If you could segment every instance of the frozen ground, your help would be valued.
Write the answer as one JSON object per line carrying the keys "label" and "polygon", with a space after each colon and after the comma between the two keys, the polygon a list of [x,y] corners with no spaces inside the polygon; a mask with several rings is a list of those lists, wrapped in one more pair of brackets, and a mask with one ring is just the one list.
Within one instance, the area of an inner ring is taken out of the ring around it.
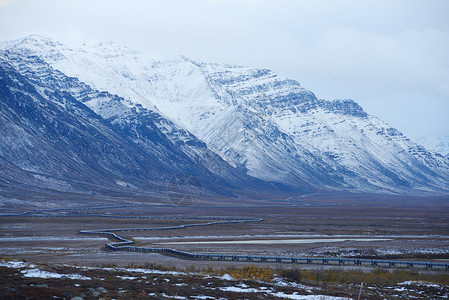
{"label": "frozen ground", "polygon": [[[50,265],[34,264],[21,261],[0,260],[0,292],[5,297],[25,297],[36,293],[45,298],[67,298],[78,296],[85,298],[134,298],[143,297],[151,299],[275,299],[332,300],[355,299],[360,291],[360,283],[333,283],[329,282],[324,286],[317,285],[313,280],[302,280],[306,283],[298,283],[277,275],[270,281],[248,280],[238,280],[228,274],[234,274],[232,269],[226,273],[220,273],[204,271],[177,271],[157,269],[153,266],[129,267],[83,267],[71,265]],[[362,290],[362,299],[447,299],[449,295],[449,286],[423,281],[405,281],[392,284],[365,283]],[[21,289],[16,288],[19,283]]]}

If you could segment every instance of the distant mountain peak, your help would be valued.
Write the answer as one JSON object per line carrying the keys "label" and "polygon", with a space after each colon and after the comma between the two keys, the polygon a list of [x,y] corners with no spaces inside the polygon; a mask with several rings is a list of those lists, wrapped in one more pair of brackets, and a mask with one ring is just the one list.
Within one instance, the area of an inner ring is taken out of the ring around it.
{"label": "distant mountain peak", "polygon": [[443,155],[449,157],[449,134],[439,134],[435,135],[421,136],[417,138],[417,142],[423,145],[426,149],[434,151]]}
{"label": "distant mountain peak", "polygon": [[50,38],[40,35],[36,34],[32,34],[23,38],[14,40],[12,41],[6,42],[6,47],[9,48],[28,48],[36,50],[39,48],[50,47],[62,46],[62,44]]}

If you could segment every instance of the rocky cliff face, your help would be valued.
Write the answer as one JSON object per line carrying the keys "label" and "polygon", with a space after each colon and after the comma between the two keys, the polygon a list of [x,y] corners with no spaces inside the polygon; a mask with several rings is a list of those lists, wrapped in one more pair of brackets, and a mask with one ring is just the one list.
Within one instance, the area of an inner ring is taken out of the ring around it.
{"label": "rocky cliff face", "polygon": [[[447,192],[449,184],[449,162],[446,157],[430,151],[414,143],[402,134],[377,118],[368,114],[353,100],[318,100],[313,93],[301,87],[298,82],[280,77],[270,71],[219,64],[198,63],[183,57],[172,60],[163,60],[109,43],[86,45],[73,49],[43,37],[32,36],[21,40],[4,43],[2,55],[3,64],[16,71],[43,95],[70,113],[77,111],[69,108],[65,99],[70,96],[71,104],[88,108],[96,123],[106,127],[97,130],[104,135],[110,131],[143,151],[143,157],[152,159],[155,172],[162,169],[165,174],[186,172],[212,178],[211,185],[216,184],[244,188],[248,184],[257,189],[262,181],[275,183],[300,191],[349,191],[403,193],[416,193],[432,191]],[[135,163],[123,163],[130,167],[137,181],[141,170]],[[111,162],[99,154],[92,160],[99,161]],[[20,165],[21,158],[10,155]],[[94,154],[87,154],[86,161]],[[71,151],[69,147],[62,152]]]}

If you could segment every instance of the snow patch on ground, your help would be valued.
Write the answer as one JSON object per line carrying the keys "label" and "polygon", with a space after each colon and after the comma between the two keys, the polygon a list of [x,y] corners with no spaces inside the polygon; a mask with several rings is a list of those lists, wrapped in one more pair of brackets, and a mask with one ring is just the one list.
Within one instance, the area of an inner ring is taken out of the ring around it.
{"label": "snow patch on ground", "polygon": [[35,268],[35,265],[24,262],[18,261],[6,261],[2,260],[4,261],[0,261],[0,266],[11,268],[15,268],[18,269],[27,267],[34,268]]}
{"label": "snow patch on ground", "polygon": [[292,287],[300,289],[303,289],[311,293],[314,288],[312,287],[306,286],[302,284],[290,282],[285,281],[280,277],[276,276],[273,280],[273,282],[276,286],[287,287]]}
{"label": "snow patch on ground", "polygon": [[398,284],[399,285],[416,285],[432,287],[440,287],[439,285],[427,282],[421,281],[406,281]]}
{"label": "snow patch on ground", "polygon": [[311,300],[328,300],[347,299],[351,299],[349,298],[337,297],[333,296],[319,295],[299,295],[295,293],[293,294],[288,294],[281,292],[278,292],[274,293],[270,293],[270,295],[286,299],[292,299]]}
{"label": "snow patch on ground", "polygon": [[173,295],[174,296],[167,295],[166,293],[162,293],[161,295],[166,298],[175,299],[187,299],[186,297]]}
{"label": "snow patch on ground", "polygon": [[220,279],[225,280],[234,280],[234,278],[228,274],[224,274],[224,275],[220,277]]}
{"label": "snow patch on ground", "polygon": [[118,276],[116,277],[124,280],[133,280],[138,279],[138,277],[128,276]]}
{"label": "snow patch on ground", "polygon": [[226,292],[245,293],[263,293],[268,295],[282,298],[286,299],[317,300],[338,300],[349,299],[351,298],[336,297],[332,296],[320,295],[300,295],[296,292],[292,294],[287,294],[283,292],[274,292],[271,290],[260,289],[254,288],[244,288],[236,286],[230,286],[228,287],[220,287],[219,289]]}
{"label": "snow patch on ground", "polygon": [[26,270],[22,270],[21,273],[22,273],[24,277],[42,278],[46,279],[51,278],[65,278],[77,280],[91,280],[91,278],[89,277],[83,276],[79,274],[62,274],[35,269],[28,269]]}
{"label": "snow patch on ground", "polygon": [[[90,268],[90,267],[86,269],[97,269],[115,271],[121,271],[135,273],[153,274],[170,275],[190,275],[195,274],[193,273],[189,273],[174,271],[165,271],[152,269],[134,268],[96,268],[98,267]],[[197,274],[195,273],[196,276]]]}
{"label": "snow patch on ground", "polygon": [[91,278],[78,274],[61,274],[53,272],[44,271],[37,268],[36,265],[29,263],[18,261],[8,261],[2,260],[0,262],[0,266],[11,268],[20,269],[26,269],[21,271],[24,277],[43,278],[65,278],[79,280],[91,280]]}

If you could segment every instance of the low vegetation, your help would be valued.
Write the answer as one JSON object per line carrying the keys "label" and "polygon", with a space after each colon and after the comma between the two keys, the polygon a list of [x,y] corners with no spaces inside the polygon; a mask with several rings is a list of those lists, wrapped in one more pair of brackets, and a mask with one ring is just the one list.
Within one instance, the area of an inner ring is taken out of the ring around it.
{"label": "low vegetation", "polygon": [[409,281],[417,281],[449,286],[449,274],[420,272],[409,270],[398,270],[390,271],[386,269],[382,269],[378,268],[368,272],[353,270],[342,270],[338,269],[318,270],[282,269],[276,271],[279,275],[288,280],[299,283],[311,283],[315,282],[338,283],[359,283],[380,284],[385,285],[392,284],[396,284]]}
{"label": "low vegetation", "polygon": [[229,273],[229,275],[238,280],[252,280],[257,281],[272,282],[273,279],[275,274],[271,269],[253,266],[244,266],[242,267]]}

